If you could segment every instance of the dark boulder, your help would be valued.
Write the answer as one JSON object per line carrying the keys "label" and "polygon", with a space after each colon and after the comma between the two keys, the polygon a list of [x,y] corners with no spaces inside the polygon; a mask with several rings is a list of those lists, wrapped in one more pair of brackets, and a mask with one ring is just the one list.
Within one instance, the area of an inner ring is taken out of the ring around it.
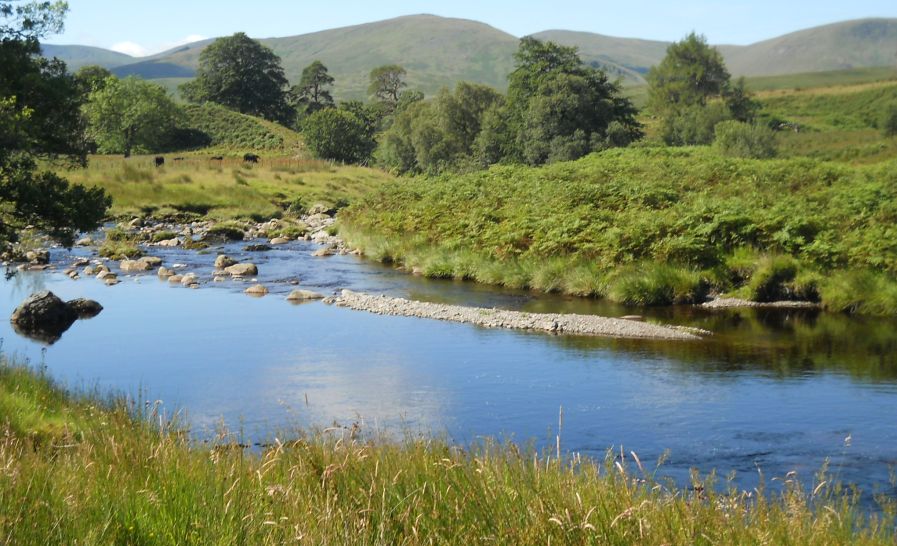
{"label": "dark boulder", "polygon": [[65,331],[79,318],[87,318],[95,316],[103,309],[97,302],[81,299],[65,302],[50,291],[42,291],[33,294],[27,298],[16,308],[11,317],[11,321],[16,332],[30,338],[50,344],[58,340]]}

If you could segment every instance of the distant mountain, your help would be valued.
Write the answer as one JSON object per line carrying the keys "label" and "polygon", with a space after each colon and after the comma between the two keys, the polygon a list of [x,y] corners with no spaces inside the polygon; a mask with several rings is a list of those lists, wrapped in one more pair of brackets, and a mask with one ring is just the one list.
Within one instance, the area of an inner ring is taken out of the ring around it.
{"label": "distant mountain", "polygon": [[[484,83],[503,90],[507,86],[506,77],[513,67],[513,57],[518,41],[516,37],[479,22],[428,15],[415,15],[290,37],[261,39],[280,56],[288,78],[297,83],[303,68],[315,60],[322,61],[336,79],[335,94],[341,98],[365,98],[369,71],[376,66],[395,63],[407,68],[409,86],[433,95],[441,87],[463,80]],[[897,66],[897,19],[863,19],[832,24],[800,31],[747,46],[719,45],[732,74],[748,76],[774,75],[864,67]],[[668,42],[614,37],[584,32],[551,30],[534,34],[536,38],[579,47],[583,60],[630,84],[644,83],[644,74],[664,57]],[[145,58],[137,59],[115,52],[81,46],[44,46],[46,54],[59,56],[74,68],[88,64],[102,64],[120,76],[133,75],[170,82],[183,81],[194,76],[200,52],[212,40],[204,40]]]}
{"label": "distant mountain", "polygon": [[879,18],[848,21],[803,30],[747,46],[719,46],[730,70],[734,74],[750,76],[757,75],[776,75],[866,67],[887,66],[897,66],[897,19],[883,19]]}
{"label": "distant mountain", "polygon": [[135,62],[135,58],[125,54],[97,47],[76,45],[61,45],[41,44],[42,54],[47,57],[55,57],[64,61],[70,70],[74,71],[83,66],[90,65],[99,65],[108,69]]}

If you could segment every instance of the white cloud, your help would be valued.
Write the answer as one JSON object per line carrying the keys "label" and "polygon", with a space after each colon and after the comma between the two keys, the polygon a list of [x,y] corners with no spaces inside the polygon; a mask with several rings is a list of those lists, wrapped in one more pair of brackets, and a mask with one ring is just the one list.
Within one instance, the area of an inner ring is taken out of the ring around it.
{"label": "white cloud", "polygon": [[125,41],[114,44],[109,48],[114,51],[137,57],[142,57],[169,50],[187,44],[207,39],[206,36],[198,34],[190,34],[180,39],[150,47],[145,47],[133,41]]}
{"label": "white cloud", "polygon": [[146,48],[134,42],[129,41],[125,41],[114,44],[109,48],[113,51],[123,53],[131,56],[138,57],[146,56],[147,52]]}

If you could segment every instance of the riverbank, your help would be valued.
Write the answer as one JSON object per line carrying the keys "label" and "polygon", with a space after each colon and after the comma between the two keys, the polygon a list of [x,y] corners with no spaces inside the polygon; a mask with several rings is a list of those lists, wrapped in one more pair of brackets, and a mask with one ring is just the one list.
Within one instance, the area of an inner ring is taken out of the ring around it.
{"label": "riverbank", "polygon": [[632,148],[604,151],[579,160],[540,167],[498,166],[482,172],[398,180],[381,186],[340,214],[341,235],[368,257],[432,278],[468,279],[485,284],[602,298],[629,305],[662,305],[706,302],[712,297],[736,298],[762,303],[788,300],[813,302],[830,311],[877,315],[897,315],[897,259],[892,242],[893,208],[897,202],[897,163],[893,160],[870,166],[852,166],[806,159],[752,160],[721,157],[711,148]]}
{"label": "riverbank", "polygon": [[534,313],[441,304],[364,294],[343,290],[339,296],[325,299],[325,303],[376,314],[433,319],[475,325],[483,327],[528,330],[570,335],[590,335],[607,337],[683,341],[694,341],[711,333],[699,329],[652,324],[633,319],[611,318],[592,315]]}
{"label": "riverbank", "polygon": [[293,439],[256,451],[241,449],[235,436],[222,433],[212,444],[192,441],[185,428],[161,415],[158,406],[98,395],[80,396],[62,391],[45,376],[0,360],[0,406],[4,419],[0,445],[0,541],[7,544],[90,543],[190,544],[229,543],[276,544],[293,541],[303,543],[410,544],[502,542],[521,544],[573,543],[716,544],[784,543],[793,544],[892,544],[893,515],[873,519],[861,514],[833,483],[820,481],[805,488],[789,481],[783,494],[730,491],[708,479],[695,479],[691,487],[682,490],[653,480],[653,465],[627,452],[596,462],[570,454],[559,464],[555,453],[534,453],[488,440],[467,451],[438,440],[409,438],[400,442],[367,438],[358,428],[340,428],[314,433],[292,432]]}

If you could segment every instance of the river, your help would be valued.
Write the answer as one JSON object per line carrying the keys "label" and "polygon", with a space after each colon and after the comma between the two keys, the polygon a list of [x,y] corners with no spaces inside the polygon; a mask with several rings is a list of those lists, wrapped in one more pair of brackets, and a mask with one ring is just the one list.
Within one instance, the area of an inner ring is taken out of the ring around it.
{"label": "river", "polygon": [[[111,288],[92,278],[73,281],[58,272],[21,273],[0,282],[0,313],[8,317],[19,302],[37,289],[50,289],[63,298],[88,297],[106,307],[98,317],[78,322],[49,348],[15,334],[7,320],[0,321],[3,354],[47,368],[50,375],[71,388],[115,392],[162,403],[167,412],[180,411],[197,439],[208,437],[225,427],[248,442],[267,442],[299,428],[357,424],[370,434],[432,434],[464,445],[490,436],[545,448],[555,446],[559,415],[563,407],[562,450],[601,457],[609,450],[637,453],[646,465],[665,457],[660,473],[684,484],[692,468],[725,476],[735,471],[734,484],[747,490],[793,471],[807,484],[828,460],[834,478],[860,487],[869,499],[874,492],[897,496],[892,474],[897,464],[897,320],[860,318],[801,310],[701,310],[686,306],[651,310],[626,308],[597,301],[494,289],[463,282],[434,281],[408,275],[351,256],[311,257],[316,244],[297,242],[266,252],[245,252],[239,242],[201,253],[174,249],[152,249],[168,266],[179,263],[205,281],[199,290],[170,285],[151,274],[127,277]],[[618,340],[486,329],[463,324],[368,314],[314,302],[296,305],[284,301],[293,283],[328,294],[344,289],[424,300],[533,311],[590,313],[611,316],[639,313],[661,322],[694,326],[715,332],[709,339],[693,342]],[[241,293],[247,283],[210,281],[215,249],[257,263],[270,295],[257,299]],[[52,261],[62,265],[89,251],[54,249]]]}

